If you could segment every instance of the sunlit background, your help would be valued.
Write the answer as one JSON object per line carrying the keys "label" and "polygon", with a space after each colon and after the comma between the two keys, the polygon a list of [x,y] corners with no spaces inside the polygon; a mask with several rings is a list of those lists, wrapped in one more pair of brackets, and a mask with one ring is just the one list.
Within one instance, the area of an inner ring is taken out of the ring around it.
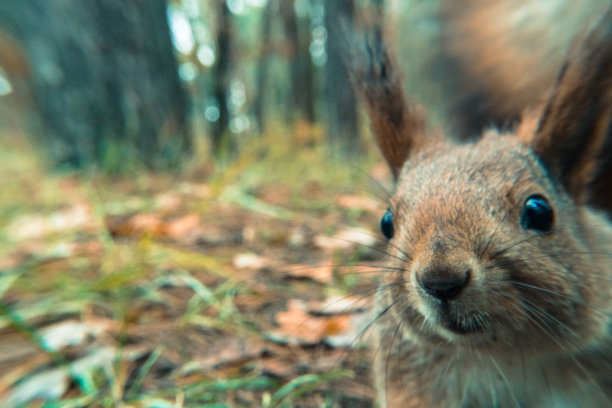
{"label": "sunlit background", "polygon": [[[273,127],[287,127],[282,133],[294,133],[296,124],[318,143],[326,143],[331,156],[359,154],[370,148],[363,138],[367,125],[357,112],[356,99],[351,89],[340,49],[346,47],[339,35],[328,36],[329,26],[335,29],[343,24],[342,20],[357,21],[383,7],[383,3],[364,1],[331,3],[320,0],[289,0],[170,1],[165,5],[161,0],[116,10],[110,5],[95,7],[37,3],[4,9],[0,25],[5,27],[1,38],[4,63],[0,59],[0,92],[5,120],[0,125],[16,127],[20,135],[38,144],[40,157],[51,168],[62,170],[99,169],[112,172],[130,171],[140,167],[161,170],[181,168],[196,161],[226,164],[237,158],[247,141],[259,138]],[[435,41],[437,33],[436,2],[384,1],[386,28],[392,36],[411,36],[418,40],[403,42],[397,53],[412,62],[406,66],[406,81],[420,99],[436,100],[438,92],[435,82],[427,84],[419,80],[427,72],[436,72],[431,63],[435,53],[427,50],[427,40]],[[172,49],[165,49],[168,34],[171,38]]]}

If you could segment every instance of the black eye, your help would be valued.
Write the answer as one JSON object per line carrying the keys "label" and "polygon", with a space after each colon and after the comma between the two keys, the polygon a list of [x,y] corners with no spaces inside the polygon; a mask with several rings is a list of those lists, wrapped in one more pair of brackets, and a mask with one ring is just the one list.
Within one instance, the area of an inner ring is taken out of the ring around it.
{"label": "black eye", "polygon": [[380,224],[381,230],[383,234],[387,239],[391,239],[393,237],[394,233],[393,217],[392,213],[390,209],[387,209],[386,213],[383,216]]}
{"label": "black eye", "polygon": [[525,200],[521,216],[520,223],[523,229],[530,229],[542,232],[548,232],[551,230],[554,223],[554,212],[552,207],[545,197],[536,193],[535,195],[531,195]]}

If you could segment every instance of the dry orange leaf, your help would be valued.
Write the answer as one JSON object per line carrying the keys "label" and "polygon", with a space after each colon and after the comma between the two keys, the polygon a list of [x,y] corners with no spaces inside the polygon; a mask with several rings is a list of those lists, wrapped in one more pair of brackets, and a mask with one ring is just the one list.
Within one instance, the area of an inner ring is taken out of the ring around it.
{"label": "dry orange leaf", "polygon": [[303,344],[302,345],[319,343],[329,336],[335,336],[347,332],[350,326],[350,317],[344,315],[327,317],[313,316],[308,313],[306,304],[302,301],[297,299],[293,299],[288,301],[288,310],[277,313],[276,320],[280,327],[274,334],[291,343]]}
{"label": "dry orange leaf", "polygon": [[169,237],[175,239],[182,239],[191,235],[199,227],[200,221],[200,216],[195,213],[188,214],[184,216],[173,219],[169,221],[165,221],[161,216],[155,213],[136,213],[138,214],[108,215],[106,218],[106,226],[113,237],[140,237],[144,235],[148,235],[158,237]]}
{"label": "dry orange leaf", "polygon": [[199,214],[192,213],[172,220],[164,224],[162,230],[168,237],[177,239],[185,237],[187,235],[198,227],[200,223],[200,218]]}
{"label": "dry orange leaf", "polygon": [[160,235],[163,227],[163,222],[157,214],[151,213],[138,213],[136,214],[108,215],[105,220],[107,229],[112,236],[117,237],[139,237],[145,235]]}
{"label": "dry orange leaf", "polygon": [[294,278],[308,278],[321,283],[328,283],[332,281],[333,277],[333,265],[314,265],[310,266],[302,265],[298,265],[287,272],[287,276]]}

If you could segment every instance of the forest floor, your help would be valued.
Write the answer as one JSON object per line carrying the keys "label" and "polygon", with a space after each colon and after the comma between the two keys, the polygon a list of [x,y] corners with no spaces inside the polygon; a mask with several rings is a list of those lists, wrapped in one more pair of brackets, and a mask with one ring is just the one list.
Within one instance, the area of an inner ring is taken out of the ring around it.
{"label": "forest floor", "polygon": [[196,166],[182,175],[136,174],[115,177],[47,174],[28,149],[8,145],[0,149],[0,371],[0,406],[120,407],[373,407],[374,395],[369,376],[371,365],[368,355],[369,315],[377,268],[383,260],[384,244],[377,227],[385,208],[384,188],[390,177],[373,152],[360,166],[331,164],[313,143],[300,141],[272,151],[257,146],[223,171],[208,171]]}

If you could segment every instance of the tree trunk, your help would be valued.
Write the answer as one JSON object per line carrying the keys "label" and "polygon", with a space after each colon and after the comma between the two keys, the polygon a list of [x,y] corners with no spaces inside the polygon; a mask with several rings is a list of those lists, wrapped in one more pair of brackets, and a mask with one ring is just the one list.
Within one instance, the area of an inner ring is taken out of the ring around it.
{"label": "tree trunk", "polygon": [[213,93],[218,105],[219,113],[218,119],[213,123],[212,130],[212,143],[213,153],[217,156],[232,149],[230,135],[228,131],[230,120],[229,102],[228,97],[231,78],[232,54],[232,33],[233,31],[231,13],[227,4],[226,0],[215,0],[215,5],[217,21],[216,54],[216,62],[213,68],[213,74],[214,86]]}
{"label": "tree trunk", "polygon": [[119,0],[30,0],[0,2],[0,29],[20,43],[27,56],[30,74],[28,93],[32,93],[39,124],[34,135],[45,144],[52,163],[57,167],[81,168],[96,165],[109,170],[122,170],[142,163],[153,168],[175,167],[179,159],[190,149],[191,141],[186,124],[186,104],[184,94],[179,82],[166,15],[166,3],[162,0],[135,0],[127,2]]}
{"label": "tree trunk", "polygon": [[355,9],[353,0],[336,0],[334,1],[325,1],[325,24],[328,34],[326,46],[327,60],[325,68],[325,88],[324,93],[327,115],[328,138],[332,154],[338,157],[351,156],[359,152],[359,140],[356,96],[350,83],[348,70],[342,57],[343,51],[342,35],[340,29],[343,19],[354,19]]}
{"label": "tree trunk", "polygon": [[309,51],[310,37],[310,29],[308,21],[301,21],[296,14],[294,6],[295,0],[282,0],[280,3],[280,12],[283,22],[284,29],[286,37],[289,60],[291,84],[290,94],[292,102],[289,106],[292,110],[292,114],[289,115],[290,120],[305,120],[311,123],[315,121],[315,110],[313,80],[313,67]]}
{"label": "tree trunk", "polygon": [[256,73],[256,81],[255,79],[256,92],[253,104],[253,112],[258,128],[259,132],[265,131],[266,121],[266,97],[268,86],[268,75],[270,63],[270,56],[272,45],[272,16],[277,7],[276,1],[269,0],[263,11],[261,22],[261,36],[260,55]]}

